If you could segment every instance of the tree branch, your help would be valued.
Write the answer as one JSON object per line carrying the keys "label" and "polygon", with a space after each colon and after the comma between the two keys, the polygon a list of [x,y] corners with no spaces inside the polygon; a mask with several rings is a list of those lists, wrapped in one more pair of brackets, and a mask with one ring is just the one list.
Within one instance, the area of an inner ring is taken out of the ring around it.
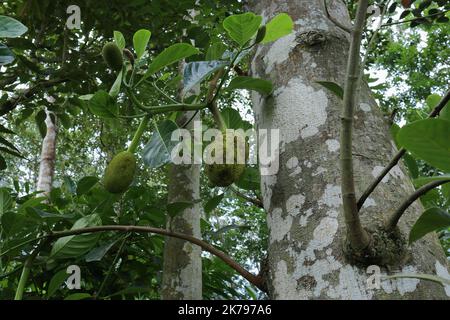
{"label": "tree branch", "polygon": [[0,106],[0,117],[8,113],[16,108],[18,104],[32,97],[36,94],[39,88],[49,88],[58,84],[70,81],[69,79],[55,79],[39,82],[33,86],[27,89],[22,93],[16,97],[14,97],[4,102]]}
{"label": "tree branch", "polygon": [[202,248],[202,250],[209,252],[219,258],[232,268],[251,283],[263,291],[266,291],[261,277],[252,274],[223,252],[206,242],[195,237],[180,233],[174,232],[159,228],[139,226],[115,225],[107,225],[103,226],[99,226],[63,231],[57,231],[47,235],[46,238],[52,240],[68,236],[89,233],[112,231],[116,231],[130,233],[152,233],[177,238],[190,242],[197,245]]}
{"label": "tree branch", "polygon": [[326,14],[329,20],[331,21],[338,27],[350,34],[352,33],[352,29],[348,27],[345,26],[335,19],[330,13],[328,9],[327,0],[324,0],[323,3],[324,3],[325,11]]}
{"label": "tree branch", "polygon": [[346,223],[348,240],[352,249],[360,251],[366,248],[369,243],[369,238],[366,231],[362,227],[358,214],[353,170],[352,147],[352,139],[353,123],[356,95],[358,90],[360,61],[360,51],[362,32],[365,24],[365,20],[368,4],[368,0],[360,0],[358,6],[355,24],[352,34],[347,65],[346,78],[343,101],[343,109],[341,119],[341,129],[340,140],[341,146],[340,155],[341,177],[341,187],[343,202],[344,217]]}
{"label": "tree branch", "polygon": [[[367,188],[360,197],[358,201],[358,212],[362,208],[365,202],[370,195],[387,174],[388,174],[393,167],[395,167],[406,152],[407,149],[401,148],[398,152],[389,163],[383,170]],[[432,118],[437,117],[450,100],[450,88],[445,95],[438,104],[429,115],[428,118]]]}
{"label": "tree branch", "polygon": [[235,194],[244,199],[248,201],[256,206],[260,208],[264,208],[262,201],[259,199],[250,197],[240,192],[240,191],[233,187],[230,187],[230,188]]}
{"label": "tree branch", "polygon": [[399,21],[394,22],[381,25],[381,29],[382,28],[390,26],[397,25],[401,24],[415,21],[428,18],[428,17],[432,17],[440,15],[445,16],[446,13],[450,11],[450,10],[446,10],[446,11],[428,15],[426,16],[413,18],[411,19]]}
{"label": "tree branch", "polygon": [[450,182],[450,179],[446,180],[440,180],[431,182],[423,186],[418,189],[406,199],[404,201],[396,211],[389,217],[387,221],[386,226],[387,231],[392,231],[396,226],[399,220],[411,204],[426,193],[439,186]]}

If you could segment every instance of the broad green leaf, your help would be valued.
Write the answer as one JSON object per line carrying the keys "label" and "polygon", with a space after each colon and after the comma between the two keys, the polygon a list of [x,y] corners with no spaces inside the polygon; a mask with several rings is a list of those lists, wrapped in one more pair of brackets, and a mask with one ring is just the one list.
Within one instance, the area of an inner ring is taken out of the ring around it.
{"label": "broad green leaf", "polygon": [[144,29],[140,29],[134,34],[133,39],[133,43],[134,47],[137,57],[137,59],[140,59],[143,55],[144,54],[150,38],[152,33],[148,30]]}
{"label": "broad green leaf", "polygon": [[445,172],[450,172],[450,121],[439,119],[426,119],[414,122],[401,128],[397,136],[399,143],[409,151],[416,157],[421,159],[427,162],[433,166]]}
{"label": "broad green leaf", "polygon": [[25,211],[27,216],[36,221],[46,220],[49,222],[56,222],[62,220],[71,219],[75,217],[72,215],[65,215],[61,214],[49,213],[33,207],[26,207]]}
{"label": "broad green leaf", "polygon": [[170,65],[176,62],[188,57],[199,53],[198,49],[189,44],[183,43],[178,43],[169,47],[164,50],[153,60],[148,69],[144,77],[147,78],[165,67]]}
{"label": "broad green leaf", "polygon": [[252,128],[252,125],[247,121],[243,120],[239,112],[233,108],[229,107],[222,110],[221,113],[222,118],[225,124],[228,129],[242,129],[245,131]]}
{"label": "broad green leaf", "polygon": [[195,204],[191,202],[175,202],[173,203],[167,204],[167,211],[170,216],[173,217],[180,213],[186,209],[191,207]]}
{"label": "broad green leaf", "polygon": [[441,119],[450,121],[450,101],[449,101],[440,112],[439,117]]}
{"label": "broad green leaf", "polygon": [[325,81],[317,81],[315,82],[323,86],[332,92],[338,97],[343,100],[344,92],[343,88],[339,85],[333,82]]}
{"label": "broad green leaf", "polygon": [[49,298],[53,296],[62,286],[65,282],[69,275],[68,273],[67,275],[66,269],[63,269],[59,271],[51,278],[47,290],[47,298]]}
{"label": "broad green leaf", "polygon": [[7,211],[12,208],[12,205],[13,201],[9,191],[5,188],[0,188],[0,216],[1,216]]}
{"label": "broad green leaf", "polygon": [[227,63],[223,61],[219,61],[215,60],[216,61],[200,61],[187,63],[184,68],[183,77],[183,91],[187,92],[207,78],[209,76],[227,65]]}
{"label": "broad green leaf", "polygon": [[230,38],[237,42],[241,46],[239,47],[244,47],[247,43],[257,32],[260,26],[262,21],[262,17],[249,12],[249,13],[238,14],[227,17],[223,22],[223,26],[227,32]]}
{"label": "broad green leaf", "polygon": [[93,176],[87,176],[82,178],[81,178],[77,185],[76,192],[78,196],[80,196],[88,192],[96,185],[99,180],[97,177]]}
{"label": "broad green leaf", "polygon": [[265,36],[262,41],[263,44],[271,42],[276,40],[291,33],[293,29],[294,24],[291,18],[288,14],[284,13],[280,13],[271,20],[266,24],[266,31]]}
{"label": "broad green leaf", "polygon": [[101,91],[96,92],[93,97],[89,101],[89,109],[93,114],[103,118],[115,118],[118,113],[118,109],[117,105],[112,97],[104,90],[99,90]]}
{"label": "broad green leaf", "polygon": [[10,17],[0,15],[0,38],[13,38],[18,37],[28,31],[27,27],[17,20]]}
{"label": "broad green leaf", "polygon": [[[91,233],[87,234],[74,235],[60,238],[54,243],[50,254],[50,257],[57,259],[74,258],[80,257],[91,250],[95,245],[100,236],[100,233]],[[72,230],[79,229],[91,226],[97,226],[101,225],[101,221],[100,217],[96,214],[92,214],[83,217],[75,222],[71,229]]]}
{"label": "broad green leaf", "polygon": [[26,201],[19,206],[18,210],[19,214],[26,214],[26,209],[30,207],[35,207],[40,205],[43,201],[47,200],[47,197],[34,197],[36,198],[31,198]]}
{"label": "broad green leaf", "polygon": [[12,143],[0,136],[0,144],[2,144],[19,153],[19,151]]}
{"label": "broad green leaf", "polygon": [[450,227],[450,214],[446,212],[439,208],[430,208],[423,213],[416,222],[412,228],[410,232],[409,239],[410,244],[426,235],[431,232],[443,228]]}
{"label": "broad green leaf", "polygon": [[246,167],[244,172],[240,178],[235,184],[240,188],[246,190],[259,190],[260,188],[260,174],[258,168],[254,167]]}
{"label": "broad green leaf", "polygon": [[173,121],[165,120],[155,125],[155,129],[150,140],[145,147],[143,151],[143,159],[144,163],[152,168],[157,168],[170,162],[172,149],[178,144],[178,141],[171,141],[172,133],[179,128]]}
{"label": "broad green leaf", "polygon": [[419,174],[419,168],[417,164],[417,162],[410,154],[406,153],[403,158],[404,161],[412,178],[417,178]]}
{"label": "broad green leaf", "polygon": [[21,158],[25,158],[19,153],[18,153],[15,151],[8,149],[9,148],[0,147],[0,151],[3,152],[7,153],[14,156]]}
{"label": "broad green leaf", "polygon": [[94,94],[85,94],[87,95],[82,95],[77,98],[81,100],[87,101],[91,100],[93,98]]}
{"label": "broad green leaf", "polygon": [[123,50],[125,47],[125,43],[126,45],[125,39],[123,35],[120,31],[114,31],[114,41],[119,48],[119,49]]}
{"label": "broad green leaf", "polygon": [[73,293],[65,298],[64,300],[81,300],[86,299],[91,297],[92,296],[88,293]]}
{"label": "broad green leaf", "polygon": [[261,79],[244,76],[238,76],[231,80],[230,84],[228,86],[227,90],[243,89],[252,90],[256,91],[264,95],[268,95],[272,93],[273,89],[272,83],[269,81]]}
{"label": "broad green leaf", "polygon": [[119,239],[118,239],[111,241],[94,248],[87,254],[86,253],[85,260],[86,262],[101,261],[107,252],[116,244]]}
{"label": "broad green leaf", "polygon": [[11,130],[7,128],[0,124],[0,132],[8,134],[15,134],[14,131]]}
{"label": "broad green leaf", "polygon": [[12,51],[6,46],[0,43],[0,66],[8,64],[13,62],[15,58],[15,57]]}
{"label": "broad green leaf", "polygon": [[122,76],[123,72],[121,71],[120,71],[115,81],[110,89],[109,94],[111,97],[116,98],[120,92],[122,80]]}
{"label": "broad green leaf", "polygon": [[221,42],[217,42],[212,44],[211,45],[208,49],[206,55],[206,60],[210,61],[217,60],[221,60],[227,48],[227,46]]}
{"label": "broad green leaf", "polygon": [[219,195],[217,195],[208,200],[204,207],[204,210],[207,214],[214,210],[220,203],[222,200],[225,194],[223,193]]}
{"label": "broad green leaf", "polygon": [[391,132],[392,137],[397,148],[401,147],[400,146],[397,140],[397,135],[401,127],[394,123],[391,127],[390,130],[390,134]]}

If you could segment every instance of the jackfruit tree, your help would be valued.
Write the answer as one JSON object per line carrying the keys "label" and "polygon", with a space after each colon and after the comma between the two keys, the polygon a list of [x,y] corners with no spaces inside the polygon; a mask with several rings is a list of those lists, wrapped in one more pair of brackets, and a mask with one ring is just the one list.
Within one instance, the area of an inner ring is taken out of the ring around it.
{"label": "jackfruit tree", "polygon": [[[74,8],[70,1],[19,1],[2,3],[0,15],[0,61],[9,62],[2,67],[0,111],[0,299],[168,299],[448,299],[450,292],[448,261],[450,254],[450,142],[449,5],[447,1],[291,0],[211,1],[134,1],[88,2]],[[83,280],[75,294],[69,289],[67,269],[75,265],[81,269]],[[71,12],[80,25],[73,28],[57,14]],[[377,69],[390,71],[376,80]]]}

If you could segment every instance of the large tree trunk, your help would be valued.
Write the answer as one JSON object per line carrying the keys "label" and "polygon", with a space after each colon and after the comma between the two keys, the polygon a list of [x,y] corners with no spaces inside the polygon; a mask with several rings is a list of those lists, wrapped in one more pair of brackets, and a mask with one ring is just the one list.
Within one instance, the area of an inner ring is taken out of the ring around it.
{"label": "large tree trunk", "polygon": [[[252,97],[257,128],[280,129],[280,168],[276,174],[261,176],[261,186],[270,234],[267,284],[271,298],[280,299],[441,299],[450,295],[450,287],[444,288],[438,284],[417,279],[383,280],[380,289],[371,289],[367,286],[368,274],[365,266],[357,266],[346,259],[343,250],[345,227],[341,205],[339,158],[339,132],[342,101],[315,81],[333,81],[343,86],[350,36],[327,18],[323,0],[251,0],[248,9],[262,15],[267,22],[279,12],[287,12],[295,21],[295,32],[271,44],[259,46],[253,59],[251,67],[253,76],[270,79],[274,84],[275,90],[272,96],[264,97],[254,92]],[[388,125],[372,97],[367,86],[363,84],[359,104],[355,114],[354,142],[353,147],[357,194],[361,193],[379,171],[397,151],[390,137]],[[367,201],[361,215],[364,226],[369,229],[377,229],[389,213],[393,211],[403,198],[415,189],[401,164],[396,166]],[[406,249],[406,253],[392,263],[390,269],[381,266],[382,273],[393,272],[437,274],[448,278],[447,261],[435,235],[430,235]],[[329,10],[333,17],[343,25],[350,26],[348,12],[342,0],[328,1]],[[412,225],[424,209],[417,201],[402,219],[399,226],[403,235],[407,235]]]}
{"label": "large tree trunk", "polygon": [[[189,242],[166,236],[164,250],[163,276],[161,298],[165,300],[202,300],[202,271],[201,248]],[[200,165],[196,164],[182,164],[178,165],[170,164],[169,177],[168,203],[185,202],[193,203],[193,205],[175,216],[167,218],[167,228],[173,231],[190,235],[201,239],[200,220],[202,209],[201,204],[198,200],[200,197]],[[198,112],[194,117],[194,112],[185,112],[177,120],[179,127],[191,120],[185,129],[192,130],[194,126],[194,122],[200,118]]]}
{"label": "large tree trunk", "polygon": [[36,187],[36,191],[43,191],[43,195],[48,197],[52,189],[52,185],[54,173],[55,166],[56,146],[57,128],[55,123],[56,121],[56,117],[52,122],[52,117],[50,112],[46,109],[46,117],[45,122],[47,129],[46,135],[43,140],[41,152],[41,157],[40,161],[39,174]]}

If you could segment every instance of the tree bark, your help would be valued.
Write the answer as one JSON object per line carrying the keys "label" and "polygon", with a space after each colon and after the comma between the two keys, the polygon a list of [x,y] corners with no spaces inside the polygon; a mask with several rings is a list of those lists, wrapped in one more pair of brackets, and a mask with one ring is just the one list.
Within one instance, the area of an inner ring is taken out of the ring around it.
{"label": "tree bark", "polygon": [[[201,248],[189,242],[167,236],[165,240],[163,264],[163,274],[161,298],[165,300],[202,300],[202,271]],[[167,216],[167,228],[172,231],[186,234],[201,239],[200,220],[202,209],[201,203],[197,200],[200,199],[200,165],[196,164],[181,164],[179,165],[171,164],[169,169],[168,194],[168,203],[185,202],[193,203],[194,204],[174,217]],[[191,120],[185,129],[192,130],[194,127],[193,122],[199,119],[199,114],[192,111],[190,112],[184,112],[177,120],[179,126],[183,126],[187,121]]]}
{"label": "tree bark", "polygon": [[[340,187],[339,152],[339,136],[342,101],[315,81],[333,81],[343,87],[349,46],[349,34],[327,17],[323,0],[249,0],[248,9],[262,16],[266,22],[280,12],[288,12],[295,24],[295,32],[272,43],[258,46],[251,65],[252,76],[272,80],[275,90],[268,98],[252,92],[252,98],[257,129],[280,129],[280,152],[278,173],[271,175],[261,175],[261,186],[270,234],[268,253],[268,272],[266,280],[270,297],[276,299],[444,299],[450,297],[450,287],[443,287],[436,283],[415,279],[382,280],[379,288],[367,286],[372,274],[366,272],[366,266],[351,263],[344,253],[345,228]],[[353,148],[356,191],[358,197],[397,151],[389,132],[389,126],[373,98],[367,85],[363,84],[354,117]],[[402,164],[395,167],[370,197],[361,211],[362,224],[370,231],[377,231],[383,224],[384,220],[414,188]],[[435,235],[431,234],[409,247],[390,262],[380,266],[382,275],[398,272],[435,274],[448,279],[447,261]],[[347,9],[341,0],[328,0],[328,10],[334,19],[347,28],[351,27]],[[424,208],[416,201],[400,221],[399,230],[405,238]]]}
{"label": "tree bark", "polygon": [[46,110],[46,117],[45,122],[47,129],[46,135],[43,140],[41,152],[41,156],[39,170],[39,174],[36,187],[36,191],[43,191],[43,195],[48,197],[52,189],[52,185],[55,167],[56,145],[57,132],[56,121],[55,116],[52,121],[51,111]]}

